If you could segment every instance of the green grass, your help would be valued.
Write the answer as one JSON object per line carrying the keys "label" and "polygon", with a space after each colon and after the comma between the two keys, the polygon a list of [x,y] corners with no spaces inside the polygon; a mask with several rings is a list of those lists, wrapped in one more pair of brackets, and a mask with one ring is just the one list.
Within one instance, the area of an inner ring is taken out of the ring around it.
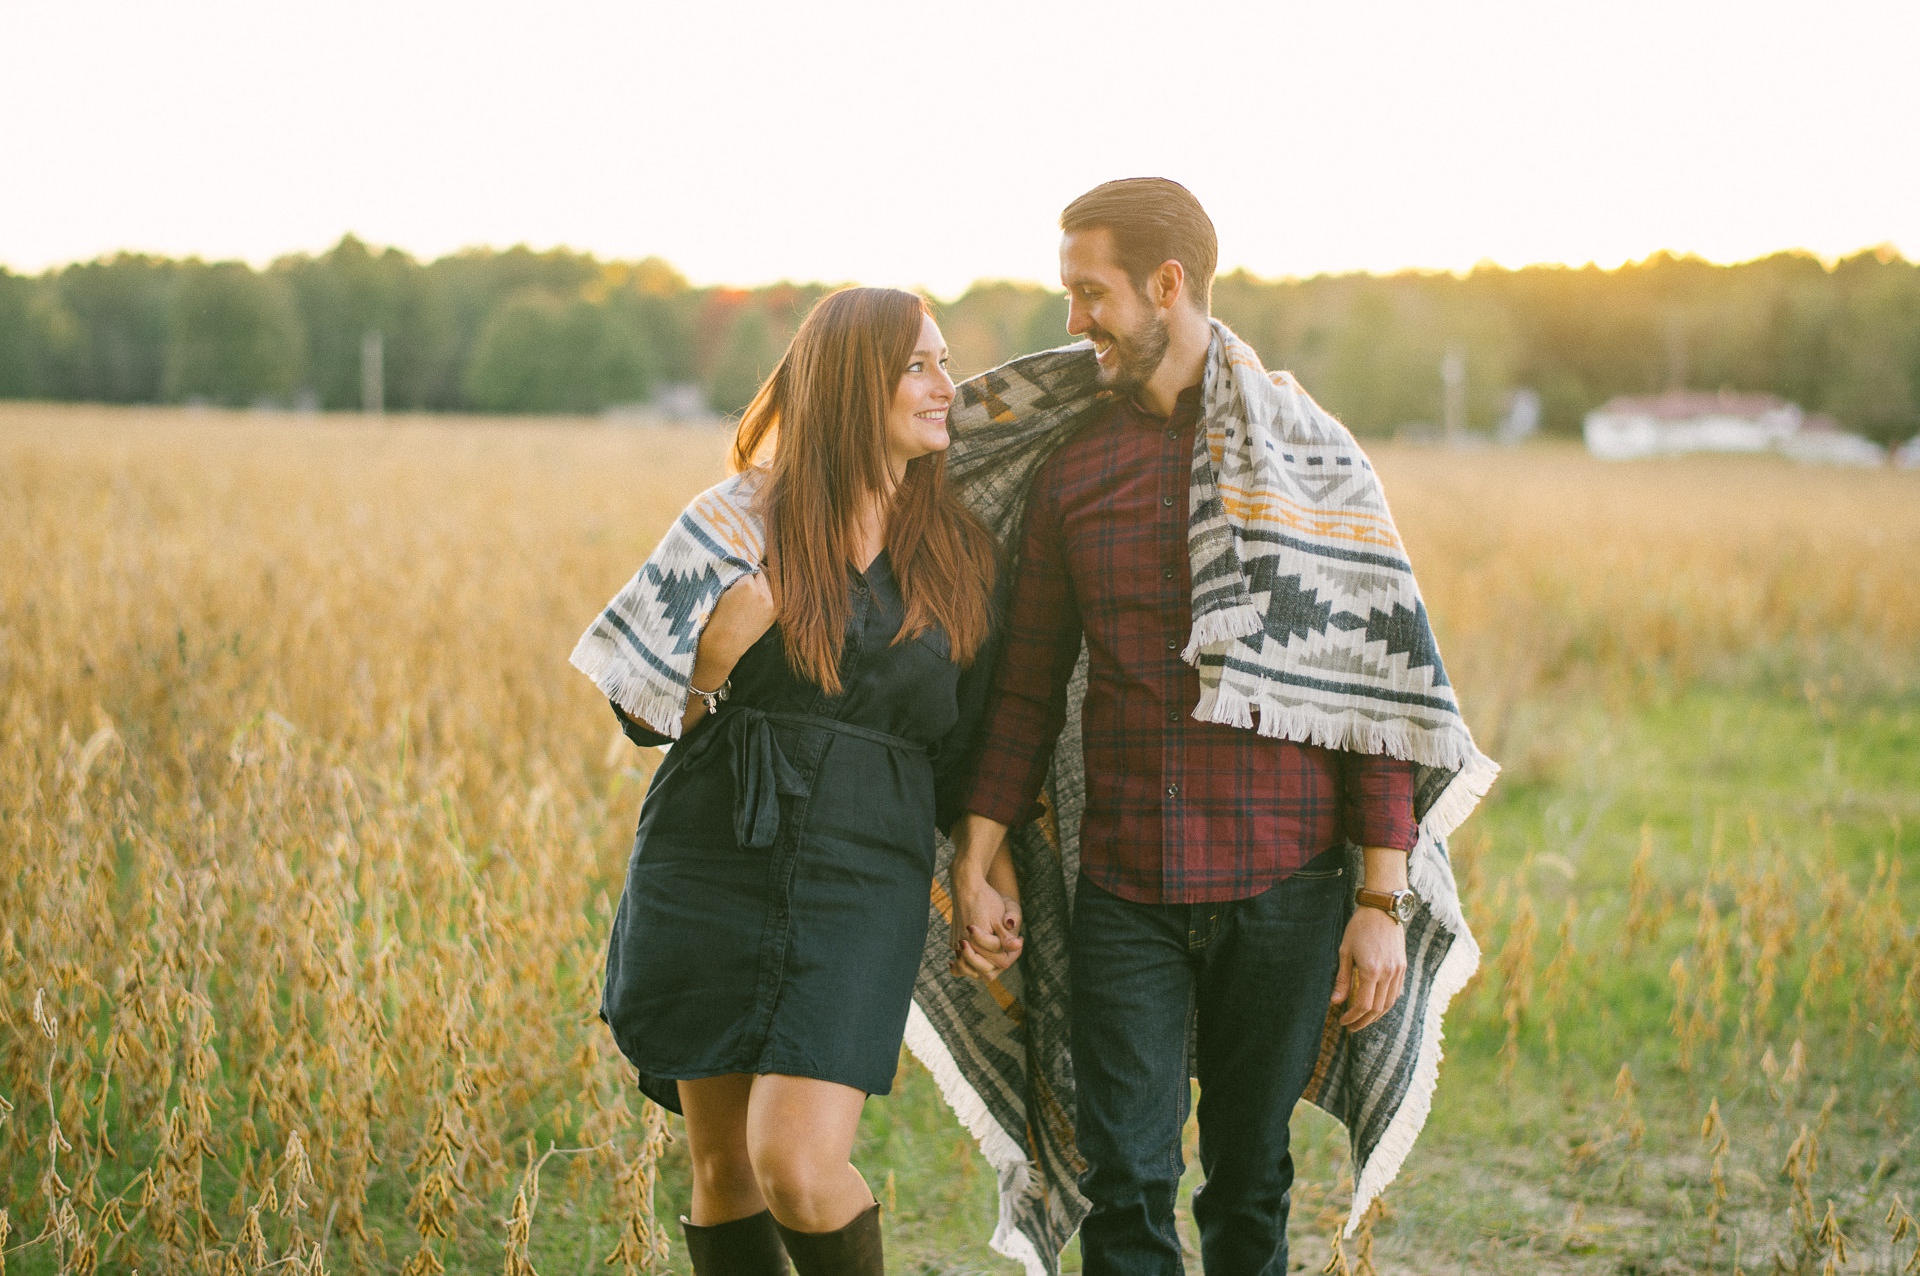
{"label": "green grass", "polygon": [[[1487,960],[1481,976],[1453,1007],[1435,1112],[1375,1227],[1374,1261],[1379,1271],[1633,1273],[1774,1270],[1776,1254],[1795,1259],[1789,1190],[1779,1170],[1803,1125],[1816,1130],[1823,1148],[1808,1192],[1818,1214],[1831,1199],[1860,1271],[1895,1271],[1913,1245],[1889,1246],[1882,1220],[1894,1195],[1920,1205],[1920,1075],[1913,1046],[1864,1017],[1847,976],[1805,1008],[1797,1002],[1808,957],[1820,942],[1821,885],[1842,876],[1857,897],[1920,826],[1920,696],[1746,686],[1701,687],[1634,706],[1564,705],[1551,737],[1516,741],[1521,760],[1455,842],[1458,867]],[[993,1173],[941,1101],[930,1076],[905,1056],[894,1095],[867,1104],[855,1160],[884,1202],[892,1270],[944,1274],[1018,1271],[986,1247],[996,1213]],[[1720,1041],[1683,1074],[1671,1026],[1670,963],[1692,944],[1703,889],[1733,922],[1740,881],[1775,872],[1798,919],[1769,1014],[1741,1036],[1736,1009],[1744,988],[1738,956]],[[542,1276],[599,1270],[617,1235],[605,1184],[568,1181],[565,1157],[549,1163],[533,1228],[533,1259]],[[1319,1270],[1351,1189],[1343,1132],[1325,1115],[1303,1108],[1294,1125],[1299,1176],[1292,1227],[1295,1270]],[[1509,1071],[1499,960],[1525,896],[1534,910],[1533,1001],[1520,1022]],[[443,1254],[451,1271],[498,1271],[502,1262],[502,1222],[468,1210]],[[367,1212],[394,1269],[412,1249],[404,1181],[390,1171],[377,1178]],[[1716,1099],[1728,1130],[1727,1194],[1716,1229],[1709,1223],[1710,1159],[1699,1126]],[[657,1211],[668,1226],[688,1206],[685,1143],[675,1141],[663,1161]],[[1641,911],[1648,924],[1630,952],[1623,939],[1642,839],[1650,848]],[[1575,951],[1555,1000],[1544,987],[1569,899]],[[10,1272],[48,1271],[44,1247],[11,1256]],[[1637,1090],[1628,1111],[1614,1096],[1623,1064]],[[1794,1041],[1803,1043],[1804,1071],[1792,1076]],[[677,1242],[665,1269],[688,1271]],[[1636,1148],[1625,1133],[1637,1121],[1645,1128]]]}
{"label": "green grass", "polygon": [[[1860,1271],[1892,1271],[1882,1218],[1893,1195],[1920,1205],[1920,1078],[1911,1049],[1875,1037],[1876,1024],[1848,1022],[1845,1005],[1793,1015],[1812,932],[1786,958],[1774,1013],[1743,1050],[1729,1040],[1687,1074],[1677,1070],[1668,965],[1691,942],[1698,895],[1715,861],[1730,875],[1773,864],[1804,888],[1836,871],[1864,890],[1879,860],[1907,854],[1901,831],[1920,827],[1920,704],[1914,696],[1839,697],[1751,687],[1700,687],[1626,711],[1598,704],[1566,708],[1553,746],[1503,782],[1457,841],[1487,965],[1454,1007],[1435,1112],[1375,1227],[1374,1263],[1381,1272],[1638,1273],[1773,1270],[1776,1252],[1793,1258],[1788,1186],[1778,1171],[1803,1123],[1818,1130],[1823,1148],[1810,1190],[1818,1212],[1832,1199]],[[891,1269],[911,1273],[1017,1272],[985,1246],[996,1213],[993,1174],[941,1101],[929,1074],[905,1058],[895,1095],[868,1103],[855,1160],[885,1202]],[[1295,1270],[1320,1270],[1351,1188],[1343,1130],[1326,1115],[1304,1107],[1294,1121],[1299,1176],[1291,1232]],[[1524,892],[1535,910],[1534,996],[1510,1074],[1500,1058],[1506,1034],[1495,964]],[[597,1228],[594,1251],[611,1246],[611,1225],[552,1215],[536,1222],[541,1272],[575,1272],[584,1228]],[[1710,1101],[1717,1100],[1730,1136],[1718,1238],[1709,1224],[1710,1158],[1698,1131]],[[1651,837],[1649,914],[1666,918],[1627,955],[1621,938],[1642,836]],[[1539,991],[1568,899],[1574,900],[1576,952],[1557,1007]],[[662,1167],[661,1216],[686,1209],[685,1144],[675,1144]],[[1185,1203],[1199,1178],[1190,1164],[1180,1207],[1192,1271],[1199,1263]],[[1613,1096],[1623,1063],[1637,1088],[1630,1113]],[[1794,1039],[1805,1042],[1806,1075],[1786,1080]],[[1634,1148],[1623,1131],[1637,1119],[1645,1131]],[[677,1248],[668,1270],[688,1271]]]}

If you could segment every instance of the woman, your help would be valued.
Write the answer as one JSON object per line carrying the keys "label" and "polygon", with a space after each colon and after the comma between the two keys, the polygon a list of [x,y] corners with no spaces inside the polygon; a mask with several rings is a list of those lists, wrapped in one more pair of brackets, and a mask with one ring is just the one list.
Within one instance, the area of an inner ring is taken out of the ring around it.
{"label": "woman", "polygon": [[[736,475],[695,502],[631,586],[649,600],[615,599],[622,636],[591,629],[575,659],[613,698],[629,738],[656,745],[682,729],[646,797],[610,946],[602,1013],[649,1095],[684,1114],[693,1171],[691,1218],[682,1219],[695,1271],[703,1276],[786,1272],[784,1249],[804,1276],[882,1271],[877,1203],[849,1159],[864,1098],[890,1090],[926,932],[936,827],[952,823],[985,680],[996,552],[991,537],[945,486],[946,413],[955,393],[940,332],[919,297],[890,289],[842,289],[819,302],[746,412],[732,453]],[[651,694],[659,670],[620,655],[627,630],[668,662],[698,632],[683,701]],[[725,588],[702,630],[686,617],[713,588]]]}

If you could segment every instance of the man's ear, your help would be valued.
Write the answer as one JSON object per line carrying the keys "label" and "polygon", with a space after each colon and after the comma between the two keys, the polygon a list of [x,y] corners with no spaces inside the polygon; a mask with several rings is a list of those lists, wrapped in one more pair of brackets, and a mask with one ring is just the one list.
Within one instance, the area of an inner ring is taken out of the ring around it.
{"label": "man's ear", "polygon": [[1185,275],[1183,266],[1178,260],[1168,259],[1148,276],[1148,298],[1160,309],[1171,309],[1184,294]]}

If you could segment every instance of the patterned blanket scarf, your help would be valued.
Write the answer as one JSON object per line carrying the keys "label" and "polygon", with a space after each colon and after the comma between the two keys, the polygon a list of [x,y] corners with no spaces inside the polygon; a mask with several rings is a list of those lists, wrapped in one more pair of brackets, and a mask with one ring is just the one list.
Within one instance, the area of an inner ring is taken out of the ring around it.
{"label": "patterned blanket scarf", "polygon": [[[1347,1125],[1356,1180],[1347,1234],[1401,1166],[1427,1116],[1441,1058],[1441,1012],[1478,967],[1479,951],[1465,923],[1444,842],[1492,784],[1498,768],[1475,747],[1448,683],[1414,578],[1375,472],[1352,436],[1285,373],[1267,374],[1252,350],[1217,320],[1206,364],[1190,486],[1190,545],[1194,625],[1185,655],[1201,674],[1195,716],[1312,744],[1401,757],[1417,763],[1415,809],[1420,829],[1409,872],[1421,904],[1406,931],[1409,964],[1404,996],[1385,1017],[1356,1035],[1329,1014],[1306,1098]],[[1057,1256],[1087,1210],[1077,1188],[1073,1082],[1067,1051],[1067,932],[1086,788],[1079,725],[1088,667],[1084,653],[1070,685],[1069,712],[1042,795],[1048,815],[1012,834],[1027,934],[1023,955],[1002,980],[985,986],[947,976],[946,922],[952,906],[939,887],[906,1038],[998,1171],[1001,1209],[993,1245],[1037,1274],[1057,1271]],[[1007,543],[1017,538],[1030,479],[1045,460],[1100,408],[1090,347],[1080,345],[1020,359],[964,383],[950,418],[949,474],[966,502]]]}
{"label": "patterned blanket scarf", "polygon": [[[1195,625],[1186,656],[1201,673],[1195,716],[1329,747],[1387,753],[1417,762],[1415,812],[1421,825],[1409,872],[1422,904],[1408,928],[1407,992],[1385,1017],[1359,1034],[1348,1033],[1330,1012],[1306,1097],[1348,1126],[1356,1174],[1348,1233],[1401,1166],[1428,1112],[1440,1058],[1441,1012],[1478,966],[1479,952],[1462,915],[1444,841],[1490,786],[1498,768],[1474,747],[1447,682],[1419,595],[1375,473],[1350,434],[1284,373],[1268,376],[1248,346],[1217,321],[1204,376],[1191,486],[1190,533]],[[1067,1026],[1067,932],[1086,791],[1079,718],[1087,677],[1084,653],[1070,685],[1068,716],[1042,793],[1047,816],[1013,832],[1027,938],[1021,960],[1000,980],[985,985],[948,976],[950,902],[941,885],[952,848],[944,842],[906,1040],[999,1173],[1000,1213],[992,1245],[1038,1274],[1057,1272],[1057,1257],[1083,1216]],[[751,477],[741,474],[700,495],[674,523],[643,567],[586,629],[571,658],[621,708],[664,734],[677,738],[699,635],[721,592],[762,562],[765,532],[751,509]],[[1101,406],[1087,345],[1022,358],[963,384],[952,414],[949,474],[965,500],[1005,542],[1015,539],[1032,475]]]}

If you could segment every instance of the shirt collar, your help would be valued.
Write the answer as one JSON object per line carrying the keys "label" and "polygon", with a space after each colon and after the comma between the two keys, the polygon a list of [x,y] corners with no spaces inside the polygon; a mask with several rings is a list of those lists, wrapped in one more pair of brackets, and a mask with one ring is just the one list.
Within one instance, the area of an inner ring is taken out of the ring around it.
{"label": "shirt collar", "polygon": [[1127,423],[1150,429],[1174,428],[1184,430],[1193,427],[1199,417],[1201,385],[1197,383],[1181,391],[1177,397],[1172,413],[1166,417],[1157,416],[1146,411],[1130,398],[1123,398],[1119,402],[1121,416]]}

